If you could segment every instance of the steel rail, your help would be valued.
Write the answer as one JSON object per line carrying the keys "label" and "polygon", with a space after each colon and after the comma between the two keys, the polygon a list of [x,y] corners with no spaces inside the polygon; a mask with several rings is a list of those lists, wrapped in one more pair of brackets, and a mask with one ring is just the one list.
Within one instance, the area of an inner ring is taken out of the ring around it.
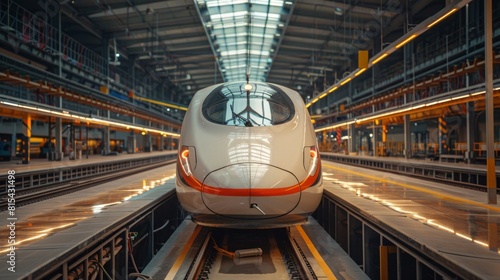
{"label": "steel rail", "polygon": [[[292,237],[288,228],[281,228],[279,229],[274,229],[270,243],[276,243],[278,252],[281,256],[284,266],[288,274],[289,279],[318,279],[314,270],[311,266],[307,256],[303,253],[305,249],[301,248],[299,243],[294,239],[298,236]],[[211,275],[216,268],[217,254],[227,255],[230,257],[235,258],[232,253],[221,248],[215,249],[217,246],[216,242],[223,240],[228,240],[229,231],[219,229],[212,230],[208,233],[198,251],[191,261],[187,272],[183,279],[209,279],[215,275]],[[226,244],[227,247],[234,247],[233,244]],[[242,244],[237,245],[242,246]]]}

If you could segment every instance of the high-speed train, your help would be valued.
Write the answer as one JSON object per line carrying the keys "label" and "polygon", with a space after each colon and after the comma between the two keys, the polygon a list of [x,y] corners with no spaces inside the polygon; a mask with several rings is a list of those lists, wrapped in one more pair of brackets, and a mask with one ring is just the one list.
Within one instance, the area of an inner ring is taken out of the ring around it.
{"label": "high-speed train", "polygon": [[198,91],[193,97],[183,121],[177,163],[176,190],[181,206],[188,212],[195,223],[206,226],[233,228],[268,228],[285,227],[306,222],[308,216],[314,212],[320,202],[323,190],[322,185],[321,164],[315,135],[309,114],[299,94],[292,90],[275,84],[238,82],[215,85]]}

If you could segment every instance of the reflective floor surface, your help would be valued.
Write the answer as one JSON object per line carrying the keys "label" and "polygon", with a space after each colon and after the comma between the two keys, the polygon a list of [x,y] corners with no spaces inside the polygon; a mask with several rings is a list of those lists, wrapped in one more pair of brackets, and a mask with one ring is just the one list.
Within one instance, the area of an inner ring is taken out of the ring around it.
{"label": "reflective floor surface", "polygon": [[[114,205],[124,203],[132,197],[139,196],[156,187],[160,187],[168,180],[174,178],[175,174],[175,165],[155,169],[136,175],[119,179],[115,181],[40,202],[33,204],[20,207],[16,209],[15,216],[16,220],[7,220],[12,217],[5,211],[0,213],[0,221],[15,221],[15,243],[17,249],[33,242],[44,238],[57,232],[77,225],[79,221],[93,218]],[[8,236],[12,234],[9,227],[3,226],[0,231],[0,238],[1,242],[0,253],[8,252],[10,245],[8,242]]]}
{"label": "reflective floor surface", "polygon": [[460,237],[467,241],[500,253],[500,205],[487,204],[487,197],[486,193],[403,176],[329,162],[323,162],[323,173],[324,187],[334,191],[335,188],[344,188],[356,193],[356,195],[383,205],[392,210],[424,224]]}

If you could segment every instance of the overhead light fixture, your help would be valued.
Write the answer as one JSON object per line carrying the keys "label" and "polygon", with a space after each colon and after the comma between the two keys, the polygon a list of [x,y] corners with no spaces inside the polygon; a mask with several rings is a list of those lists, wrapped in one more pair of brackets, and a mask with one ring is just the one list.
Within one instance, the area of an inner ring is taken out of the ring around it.
{"label": "overhead light fixture", "polygon": [[427,28],[429,28],[433,26],[441,21],[459,9],[455,8],[451,10],[427,26]]}
{"label": "overhead light fixture", "polygon": [[384,53],[384,54],[377,58],[373,61],[372,60],[372,65],[376,64],[377,63],[383,59],[387,56],[388,56],[388,53]]}
{"label": "overhead light fixture", "polygon": [[175,65],[170,65],[168,66],[157,67],[155,70],[156,71],[164,71],[173,70],[177,69],[177,66]]}
{"label": "overhead light fixture", "polygon": [[413,34],[406,39],[394,47],[397,49],[403,46],[407,43],[412,40],[416,37],[417,37],[417,34]]}
{"label": "overhead light fixture", "polygon": [[348,78],[339,84],[341,85],[341,86],[349,82],[352,78],[353,77],[350,77]]}
{"label": "overhead light fixture", "polygon": [[337,86],[334,87],[329,90],[328,89],[328,93],[330,93],[334,91],[339,87]]}
{"label": "overhead light fixture", "polygon": [[412,109],[415,110],[426,106],[426,104],[422,104],[414,106],[413,105]]}
{"label": "overhead light fixture", "polygon": [[150,15],[154,13],[154,11],[151,7],[147,7],[146,12],[147,15]]}
{"label": "overhead light fixture", "polygon": [[339,7],[335,7],[334,11],[334,15],[335,14],[339,16],[342,16],[344,13],[344,9]]}
{"label": "overhead light fixture", "polygon": [[469,97],[469,94],[464,95],[455,97],[451,97],[451,100],[456,100],[464,98]]}
{"label": "overhead light fixture", "polygon": [[355,72],[354,76],[357,77],[358,76],[362,73],[367,70],[367,68],[364,68],[360,69],[361,70]]}
{"label": "overhead light fixture", "polygon": [[73,119],[73,120],[89,122],[107,125],[115,127],[120,127],[128,129],[133,129],[140,130],[145,132],[164,133],[172,137],[177,138],[181,136],[176,133],[163,131],[152,128],[144,127],[137,126],[119,122],[115,120],[111,121],[112,120],[101,119],[97,117],[87,116],[78,115],[78,113],[71,113],[65,110],[59,111],[59,108],[54,109],[46,108],[48,109],[37,107],[29,106],[11,102],[5,101],[0,101],[0,104],[10,106],[12,106],[26,110],[37,111],[50,116],[61,116],[67,119]]}
{"label": "overhead light fixture", "polygon": [[245,83],[244,89],[247,91],[249,91],[253,89],[253,86],[251,84],[247,83],[246,85]]}
{"label": "overhead light fixture", "polygon": [[[398,43],[384,43],[382,46],[383,50],[378,55],[373,57],[373,60],[369,63],[367,67],[360,68],[356,71],[353,72],[348,75],[351,80],[356,77],[382,60],[415,38],[424,32],[461,8],[465,5],[463,1],[453,7],[448,7],[445,9],[443,9],[443,15],[439,17],[431,23],[425,29],[425,22],[423,22],[421,27],[420,25],[412,30],[413,34]],[[346,84],[350,80],[344,79],[346,80],[336,81],[337,86],[332,88],[328,89],[328,93],[331,93],[339,87]],[[335,14],[339,15],[345,11],[341,8],[333,7]],[[306,104],[306,107],[310,107],[315,101],[315,99]],[[496,88],[495,90],[500,90],[500,88]],[[393,44],[396,44],[394,47]]]}
{"label": "overhead light fixture", "polygon": [[487,91],[479,91],[481,92],[471,93],[470,96],[474,96],[483,94]]}

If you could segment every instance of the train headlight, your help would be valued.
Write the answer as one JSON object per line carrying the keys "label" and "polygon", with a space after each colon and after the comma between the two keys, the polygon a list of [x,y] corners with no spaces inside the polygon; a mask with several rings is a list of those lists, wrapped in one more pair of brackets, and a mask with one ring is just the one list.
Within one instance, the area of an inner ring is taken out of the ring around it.
{"label": "train headlight", "polygon": [[318,169],[320,159],[317,147],[315,146],[304,147],[304,167],[308,172],[308,176],[312,176],[316,173],[317,167]]}
{"label": "train headlight", "polygon": [[178,160],[180,164],[185,175],[190,176],[192,175],[191,166],[190,162],[194,157],[195,159],[195,151],[193,147],[183,146],[182,147],[179,153],[179,158]]}

